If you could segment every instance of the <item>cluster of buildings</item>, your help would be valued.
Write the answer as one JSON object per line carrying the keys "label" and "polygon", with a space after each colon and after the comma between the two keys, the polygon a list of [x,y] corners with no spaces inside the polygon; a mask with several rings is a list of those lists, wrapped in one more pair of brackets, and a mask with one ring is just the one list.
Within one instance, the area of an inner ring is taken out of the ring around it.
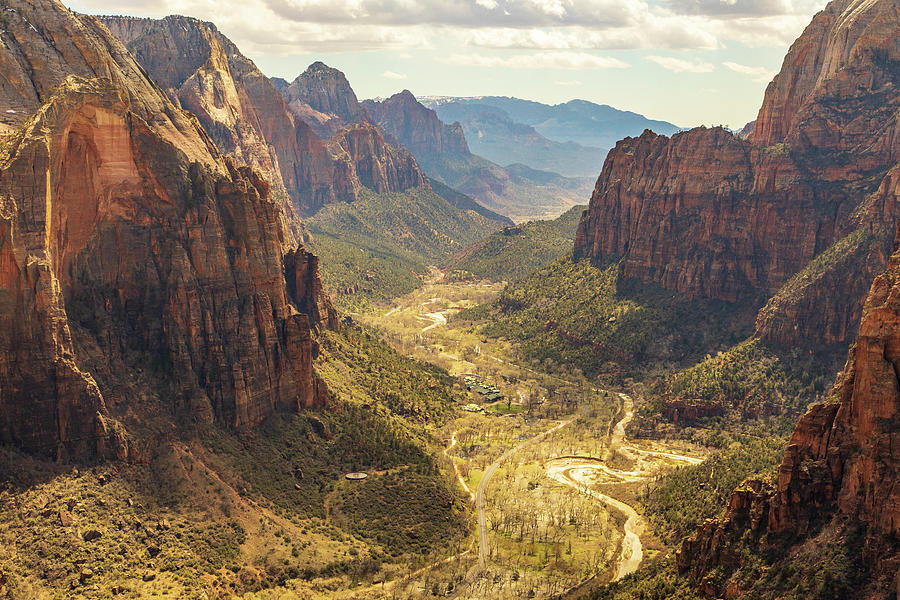
{"label": "cluster of buildings", "polygon": [[467,390],[476,392],[482,395],[486,402],[492,403],[503,399],[504,397],[498,388],[495,386],[487,384],[481,379],[474,375],[465,375],[465,383]]}

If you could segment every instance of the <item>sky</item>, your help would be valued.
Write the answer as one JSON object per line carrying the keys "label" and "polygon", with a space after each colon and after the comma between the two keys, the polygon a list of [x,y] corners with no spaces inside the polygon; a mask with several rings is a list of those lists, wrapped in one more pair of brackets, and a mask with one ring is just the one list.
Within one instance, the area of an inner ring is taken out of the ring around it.
{"label": "sky", "polygon": [[63,0],[71,9],[90,14],[122,14],[157,17],[176,13],[214,22],[265,74],[292,80],[316,59],[344,71],[359,98],[385,97],[407,88],[417,96],[460,96],[507,95],[553,104],[578,98],[629,110],[681,126],[722,125],[738,128],[755,118],[767,84],[778,70],[790,44],[825,4],[824,0],[130,0],[126,10],[120,0]]}

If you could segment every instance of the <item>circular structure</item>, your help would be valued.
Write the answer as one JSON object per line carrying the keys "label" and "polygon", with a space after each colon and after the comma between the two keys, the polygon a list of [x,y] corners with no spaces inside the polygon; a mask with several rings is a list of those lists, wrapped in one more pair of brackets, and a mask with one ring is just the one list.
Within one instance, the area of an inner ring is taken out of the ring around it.
{"label": "circular structure", "polygon": [[345,476],[346,479],[351,480],[362,480],[368,477],[367,473],[359,472],[354,472],[352,473],[347,473]]}

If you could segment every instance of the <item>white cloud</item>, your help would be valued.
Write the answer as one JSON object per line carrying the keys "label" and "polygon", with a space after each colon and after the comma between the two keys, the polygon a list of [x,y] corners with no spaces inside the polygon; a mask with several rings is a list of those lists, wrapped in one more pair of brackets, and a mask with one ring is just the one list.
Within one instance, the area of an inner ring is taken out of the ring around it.
{"label": "white cloud", "polygon": [[739,73],[751,76],[752,80],[758,82],[767,82],[773,78],[776,73],[764,67],[753,66],[749,66],[733,62],[727,61],[722,63],[726,68]]}
{"label": "white cloud", "polygon": [[432,24],[482,27],[498,25],[520,27],[546,26],[555,24],[600,26],[634,24],[648,5],[644,0],[457,0],[450,2],[443,0],[262,0],[271,11],[283,18],[294,21],[329,22],[335,23],[360,22],[389,25],[411,25]]}
{"label": "white cloud", "polygon": [[795,10],[791,0],[666,0],[666,4],[675,12],[681,14],[692,14],[737,17],[746,16],[768,16],[792,14]]}
{"label": "white cloud", "polygon": [[383,77],[390,79],[400,80],[407,79],[407,75],[398,73],[388,70],[383,73]]}
{"label": "white cloud", "polygon": [[567,80],[563,81],[555,81],[554,84],[558,86],[579,86],[583,85],[581,81],[575,80]]}
{"label": "white cloud", "polygon": [[691,61],[673,57],[657,56],[648,56],[647,58],[668,70],[678,73],[684,72],[697,73],[708,73],[714,71],[715,68],[713,64],[701,61]]}
{"label": "white cloud", "polygon": [[664,19],[660,21],[650,21],[642,26],[602,29],[582,27],[518,29],[514,28],[494,28],[471,30],[466,43],[478,47],[516,49],[550,49],[563,50],[655,48],[692,49],[700,48],[711,49],[719,46],[715,36],[692,24],[689,20]]}
{"label": "white cloud", "polygon": [[554,52],[535,54],[516,54],[508,56],[486,56],[482,54],[454,54],[442,60],[450,64],[481,67],[527,69],[565,69],[572,70],[595,69],[615,69],[628,68],[628,64],[618,59],[577,52]]}
{"label": "white cloud", "polygon": [[[595,50],[608,49],[717,49],[730,40],[753,46],[782,47],[791,42],[809,21],[813,12],[825,4],[823,0],[366,0],[130,0],[127,13],[158,17],[177,12],[212,21],[247,53],[278,54],[341,52],[386,49],[406,50],[428,48],[437,40],[449,45],[517,49]],[[75,10],[97,14],[122,13],[121,0],[67,0]]]}

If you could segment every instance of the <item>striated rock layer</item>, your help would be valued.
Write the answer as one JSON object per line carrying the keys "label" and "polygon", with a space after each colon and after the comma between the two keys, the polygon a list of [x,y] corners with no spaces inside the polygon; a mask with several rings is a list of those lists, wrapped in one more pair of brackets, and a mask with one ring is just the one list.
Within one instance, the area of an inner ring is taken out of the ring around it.
{"label": "striated rock layer", "polygon": [[[256,168],[271,182],[274,198],[290,198],[284,203],[289,219],[296,212],[309,215],[328,203],[355,201],[362,186],[381,191],[400,191],[423,184],[424,178],[411,155],[399,149],[391,148],[378,134],[370,133],[370,143],[358,144],[352,156],[338,149],[342,141],[330,145],[320,137],[319,119],[333,124],[324,136],[326,140],[335,134],[347,139],[357,127],[372,127],[365,120],[365,113],[342,73],[316,62],[287,89],[293,90],[302,83],[303,97],[312,100],[323,111],[336,110],[340,116],[298,108],[304,102],[294,96],[289,106],[275,82],[266,77],[239,49],[212,24],[181,16],[171,16],[161,20],[124,17],[102,17],[103,21],[127,47],[152,77],[178,105],[196,114],[219,148],[240,164]],[[357,122],[349,132],[338,133],[346,126]],[[291,221],[293,231],[300,231],[299,223]]]}
{"label": "striated rock layer", "polygon": [[405,190],[418,187],[430,187],[427,178],[419,169],[415,160],[409,153],[386,142],[380,130],[370,123],[360,123],[341,130],[329,141],[329,147],[336,156],[344,160],[353,171],[360,184],[379,193]]}
{"label": "striated rock layer", "polygon": [[[900,30],[896,0],[836,0],[817,16],[787,54],[781,72],[770,85],[752,133],[745,139],[720,128],[700,128],[666,137],[646,132],[641,137],[622,140],[609,155],[577,234],[575,254],[601,262],[621,260],[622,275],[660,284],[694,298],[704,297],[734,301],[771,295],[818,255],[865,223],[857,209],[878,187],[888,170],[900,160],[900,87]],[[862,303],[864,289],[856,285],[833,305],[849,307],[832,314],[839,325],[824,327],[842,341]],[[884,229],[872,226],[882,258],[888,255],[891,237]],[[897,214],[877,214],[877,222],[891,222]],[[800,334],[782,336],[785,342],[800,343]],[[816,293],[830,293],[821,286]]]}
{"label": "striated rock layer", "polygon": [[288,103],[292,112],[312,126],[318,135],[324,139],[330,138],[341,129],[350,125],[369,121],[369,115],[359,101],[343,72],[317,61],[312,64],[290,84],[284,83],[279,85],[280,90]]}
{"label": "striated rock layer", "polygon": [[0,101],[31,112],[0,162],[0,339],[7,351],[0,355],[0,440],[36,453],[64,458],[127,456],[129,440],[113,416],[130,428],[144,426],[157,413],[178,415],[180,424],[215,421],[233,427],[255,426],[278,406],[299,408],[323,403],[328,395],[312,368],[315,343],[309,321],[330,322],[328,301],[320,293],[314,261],[300,249],[295,251],[291,275],[306,282],[289,295],[285,276],[283,210],[269,195],[269,185],[254,171],[223,157],[193,115],[176,108],[97,18],[74,15],[54,0],[11,1],[0,48],[0,74],[18,87],[5,86]]}
{"label": "striated rock layer", "polygon": [[[803,544],[824,526],[839,529],[857,524],[865,526],[870,556],[863,557],[874,576],[868,585],[874,598],[897,583],[894,578],[900,567],[900,554],[895,543],[881,548],[886,540],[895,540],[900,530],[900,359],[900,252],[895,252],[886,271],[875,279],[866,301],[858,338],[843,372],[839,375],[831,402],[813,406],[796,427],[779,470],[774,489],[768,489],[759,482],[749,482],[733,493],[725,519],[705,523],[696,537],[684,541],[677,564],[700,580],[719,565],[733,570],[741,566],[741,543],[769,534],[791,535]],[[714,595],[722,591],[714,586],[709,591]],[[867,553],[864,548],[854,548],[854,552]]]}
{"label": "striated rock layer", "polygon": [[161,20],[121,17],[102,17],[103,21],[128,48],[156,82],[165,89],[174,102],[196,114],[217,145],[239,163],[258,169],[271,182],[275,195],[289,196],[295,209],[302,212],[336,201],[351,201],[356,198],[358,186],[348,165],[334,158],[321,140],[306,123],[292,115],[280,93],[266,76],[211,24],[185,17],[171,16]]}
{"label": "striated rock layer", "polygon": [[366,100],[363,105],[376,123],[404,144],[418,159],[427,163],[437,160],[442,156],[453,155],[467,156],[470,152],[462,127],[458,122],[448,125],[442,122],[434,111],[419,103],[410,91],[404,90],[383,101]]}

